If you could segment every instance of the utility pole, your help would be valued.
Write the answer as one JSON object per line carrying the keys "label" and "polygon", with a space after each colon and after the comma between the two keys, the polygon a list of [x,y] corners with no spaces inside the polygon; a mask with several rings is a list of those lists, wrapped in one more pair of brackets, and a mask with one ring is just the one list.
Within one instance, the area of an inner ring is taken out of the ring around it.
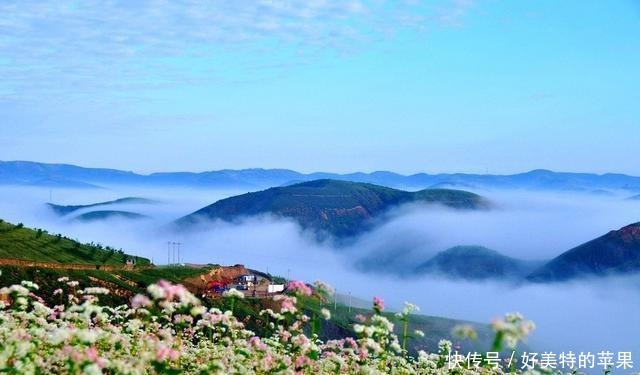
{"label": "utility pole", "polygon": [[171,247],[170,249],[171,242],[169,241],[167,242],[167,246],[168,254],[167,252],[168,258],[168,263],[166,264],[170,265],[171,263]]}
{"label": "utility pole", "polygon": [[351,293],[350,290],[348,294],[349,296],[349,313],[351,313],[352,303]]}
{"label": "utility pole", "polygon": [[336,288],[334,291],[334,311],[337,311],[337,294],[338,292]]}

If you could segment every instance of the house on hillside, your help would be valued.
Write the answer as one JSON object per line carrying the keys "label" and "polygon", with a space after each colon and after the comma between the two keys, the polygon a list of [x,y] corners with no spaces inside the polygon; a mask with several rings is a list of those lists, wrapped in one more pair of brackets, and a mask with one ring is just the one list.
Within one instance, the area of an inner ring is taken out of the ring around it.
{"label": "house on hillside", "polygon": [[206,293],[213,295],[220,295],[226,290],[233,288],[242,292],[248,297],[264,297],[271,294],[283,292],[284,285],[274,287],[272,278],[269,274],[255,270],[246,268],[242,265],[236,265],[227,267],[217,267],[210,272],[209,275],[202,275],[200,280],[205,283]]}
{"label": "house on hillside", "polygon": [[135,258],[129,257],[127,257],[125,261],[125,268],[132,269],[135,267],[136,263],[136,262]]}
{"label": "house on hillside", "polygon": [[254,289],[259,285],[270,285],[272,280],[269,275],[252,269],[247,269],[247,272],[234,278],[233,282],[237,285],[236,289],[243,290],[250,290]]}

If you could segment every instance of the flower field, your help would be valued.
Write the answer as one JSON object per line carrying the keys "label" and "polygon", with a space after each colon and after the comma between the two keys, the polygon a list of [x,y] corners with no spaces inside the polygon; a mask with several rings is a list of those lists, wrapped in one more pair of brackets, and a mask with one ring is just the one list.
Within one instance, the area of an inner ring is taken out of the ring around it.
{"label": "flower field", "polygon": [[[376,297],[370,314],[360,314],[354,327],[357,336],[325,341],[318,339],[323,320],[331,320],[331,312],[325,308],[309,316],[303,305],[308,299],[327,300],[332,292],[330,286],[317,282],[312,287],[302,282],[290,282],[287,294],[277,295],[272,302],[275,309],[264,309],[260,313],[268,323],[259,337],[234,316],[235,303],[244,296],[232,290],[225,294],[227,311],[207,307],[183,286],[164,281],[149,285],[146,293],[134,296],[128,305],[114,307],[101,303],[100,298],[110,293],[108,289],[96,287],[80,288],[77,282],[62,277],[54,294],[60,303],[49,307],[38,294],[39,286],[29,281],[3,288],[0,292],[5,297],[0,312],[0,372],[12,374],[307,374],[332,374],[349,373],[360,374],[389,373],[398,374],[503,373],[506,369],[502,366],[481,365],[470,368],[459,358],[451,357],[452,345],[450,341],[441,340],[439,353],[420,352],[411,357],[406,350],[407,340],[425,333],[407,331],[407,323],[417,307],[410,304],[396,316],[405,328],[399,338],[393,333],[394,325],[383,313],[385,301]],[[533,329],[533,324],[513,314],[493,324],[496,331],[495,351],[500,349],[504,343],[513,347]],[[470,327],[460,327],[458,333],[472,337],[474,333]]]}

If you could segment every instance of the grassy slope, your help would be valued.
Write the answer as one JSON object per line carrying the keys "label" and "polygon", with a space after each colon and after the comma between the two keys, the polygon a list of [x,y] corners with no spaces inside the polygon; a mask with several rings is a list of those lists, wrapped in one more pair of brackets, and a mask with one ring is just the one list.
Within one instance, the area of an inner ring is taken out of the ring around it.
{"label": "grassy slope", "polygon": [[338,237],[346,237],[356,235],[368,229],[373,224],[371,219],[400,204],[414,202],[440,203],[453,208],[475,209],[488,207],[488,203],[481,197],[470,192],[441,189],[429,189],[416,192],[409,192],[371,184],[331,180],[316,180],[289,186],[272,188],[263,191],[245,194],[221,200],[179,220],[178,224],[189,224],[204,218],[231,221],[242,217],[270,213],[278,216],[294,218],[304,227],[328,232]]}
{"label": "grassy slope", "polygon": [[[116,250],[98,245],[84,244],[60,235],[53,235],[41,230],[26,228],[20,225],[14,225],[0,220],[0,258],[20,259],[54,263],[94,264],[123,265],[129,256]],[[147,258],[135,257],[138,264],[142,265],[151,263]]]}

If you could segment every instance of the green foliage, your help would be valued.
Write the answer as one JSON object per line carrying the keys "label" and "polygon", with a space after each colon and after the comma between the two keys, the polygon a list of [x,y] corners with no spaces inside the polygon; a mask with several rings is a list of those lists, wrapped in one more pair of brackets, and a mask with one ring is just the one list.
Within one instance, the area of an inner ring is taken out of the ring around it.
{"label": "green foliage", "polygon": [[[34,230],[19,224],[13,225],[3,221],[0,225],[0,258],[28,260],[42,262],[77,264],[92,264],[123,265],[129,256],[125,254],[107,251],[100,245],[90,244],[83,244],[59,234],[52,235],[42,230]],[[151,263],[147,258],[135,257],[137,265],[143,265]]]}

